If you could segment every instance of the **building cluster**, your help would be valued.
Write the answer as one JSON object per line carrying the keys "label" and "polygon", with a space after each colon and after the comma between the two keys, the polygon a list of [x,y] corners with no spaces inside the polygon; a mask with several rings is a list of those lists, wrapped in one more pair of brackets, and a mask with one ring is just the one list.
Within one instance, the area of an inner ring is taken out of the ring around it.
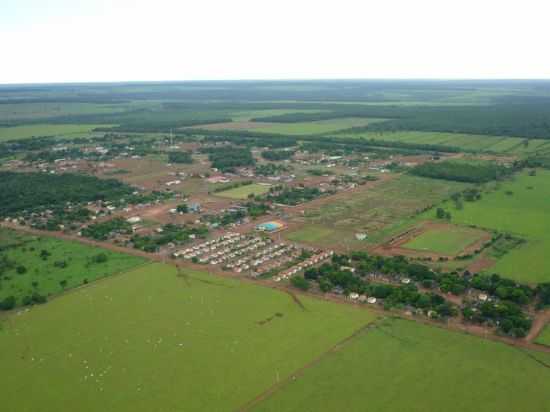
{"label": "building cluster", "polygon": [[310,267],[320,263],[330,258],[334,253],[331,249],[328,251],[322,252],[314,255],[302,262],[297,264],[282,272],[277,276],[273,278],[277,282],[282,280],[287,279],[304,270]]}

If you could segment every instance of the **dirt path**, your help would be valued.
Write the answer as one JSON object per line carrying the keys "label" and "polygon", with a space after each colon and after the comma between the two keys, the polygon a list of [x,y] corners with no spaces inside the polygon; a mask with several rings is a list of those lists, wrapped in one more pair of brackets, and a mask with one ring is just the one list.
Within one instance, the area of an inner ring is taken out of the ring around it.
{"label": "dirt path", "polygon": [[549,310],[538,312],[533,321],[532,327],[530,331],[524,340],[531,343],[536,339],[543,329],[545,325],[550,324],[550,308]]}

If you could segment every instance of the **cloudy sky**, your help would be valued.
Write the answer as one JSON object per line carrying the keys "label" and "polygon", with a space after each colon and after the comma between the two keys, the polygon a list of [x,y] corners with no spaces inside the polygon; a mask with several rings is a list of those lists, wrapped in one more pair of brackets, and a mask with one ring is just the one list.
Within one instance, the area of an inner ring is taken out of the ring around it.
{"label": "cloudy sky", "polygon": [[385,78],[550,78],[549,23],[550,2],[531,0],[512,1],[472,0],[337,0],[224,0],[0,0],[0,39],[1,44],[0,83],[102,81],[226,79]]}

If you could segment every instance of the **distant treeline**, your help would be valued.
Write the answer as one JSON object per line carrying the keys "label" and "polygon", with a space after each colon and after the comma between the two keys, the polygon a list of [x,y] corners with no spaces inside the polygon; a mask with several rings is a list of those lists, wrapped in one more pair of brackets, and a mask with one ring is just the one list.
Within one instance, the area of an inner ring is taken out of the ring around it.
{"label": "distant treeline", "polygon": [[496,180],[509,175],[513,172],[513,168],[508,168],[497,164],[493,162],[475,162],[444,161],[442,162],[431,162],[422,164],[412,168],[410,172],[415,175],[425,177],[471,183],[484,183],[492,180]]}
{"label": "distant treeline", "polygon": [[383,131],[403,131],[407,130],[481,134],[496,136],[511,136],[533,138],[550,138],[550,106],[546,100],[529,100],[531,103],[518,104],[512,103],[482,106],[382,106],[344,107],[326,112],[314,113],[292,113],[274,116],[256,118],[252,121],[265,122],[294,123],[354,117],[385,118],[389,120],[382,122],[372,123],[366,126],[349,129],[348,132]]}

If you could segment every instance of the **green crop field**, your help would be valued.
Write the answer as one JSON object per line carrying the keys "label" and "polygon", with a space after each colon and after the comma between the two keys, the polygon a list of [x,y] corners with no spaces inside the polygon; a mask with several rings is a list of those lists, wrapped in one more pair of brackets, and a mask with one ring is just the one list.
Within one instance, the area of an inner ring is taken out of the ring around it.
{"label": "green crop field", "polygon": [[429,251],[442,254],[450,255],[454,255],[458,254],[466,248],[482,239],[484,235],[482,231],[464,227],[454,226],[449,226],[440,228],[431,228],[421,234],[402,246],[406,248],[422,251]]}
{"label": "green crop field", "polygon": [[[147,261],[142,258],[110,251],[78,243],[51,238],[22,235],[10,230],[0,230],[0,252],[12,265],[0,273],[0,301],[9,296],[14,296],[17,300],[17,304],[21,304],[22,298],[37,293],[47,296],[59,293],[65,290],[80,286],[85,282],[91,282],[97,279],[130,269]],[[47,251],[48,256],[41,257],[43,251]],[[100,254],[105,257],[97,259]],[[24,273],[18,273],[23,272],[20,267],[25,269]]]}
{"label": "green crop field", "polygon": [[259,184],[250,184],[231,189],[215,193],[218,196],[224,197],[232,199],[247,199],[249,195],[260,195],[264,194],[268,192],[270,187],[269,185]]}
{"label": "green crop field", "polygon": [[75,124],[38,124],[36,125],[29,125],[9,127],[0,127],[0,141],[4,141],[16,139],[20,139],[43,136],[67,136],[76,137],[82,134],[88,133],[97,127],[105,127],[105,125]]}
{"label": "green crop field", "polygon": [[0,329],[0,364],[5,372],[0,378],[2,390],[2,408],[7,411],[34,412],[44,410],[112,411],[123,412],[235,410],[312,360],[374,319],[371,313],[362,309],[299,296],[295,298],[285,293],[234,279],[214,277],[200,272],[187,271],[180,273],[172,266],[152,264],[69,293],[42,306],[36,306],[27,312],[5,318]]}
{"label": "green crop field", "polygon": [[550,324],[544,327],[542,331],[536,339],[535,342],[550,347]]}
{"label": "green crop field", "polygon": [[[464,202],[462,210],[457,210],[451,202],[447,202],[442,206],[452,214],[452,223],[471,225],[512,233],[528,240],[525,244],[512,250],[499,259],[491,271],[521,281],[533,283],[550,281],[550,268],[546,261],[547,254],[550,249],[550,171],[538,170],[536,176],[529,176],[526,172],[515,176],[513,180],[502,183],[497,190],[483,194],[482,199],[474,202]],[[426,217],[434,217],[435,211],[426,212]]]}
{"label": "green crop field", "polygon": [[407,143],[429,144],[458,147],[463,150],[470,151],[491,152],[503,154],[523,154],[537,151],[546,152],[550,152],[550,141],[542,139],[532,139],[527,142],[525,139],[513,137],[499,137],[482,135],[455,133],[404,131],[397,132],[372,132],[350,133],[345,132],[339,135],[342,137],[351,137],[372,139],[390,141],[397,141]]}
{"label": "green crop field", "polygon": [[231,117],[234,122],[247,122],[254,118],[277,116],[294,113],[315,113],[326,112],[326,110],[307,109],[303,110],[295,109],[271,109],[267,110],[258,110],[242,111],[231,113]]}
{"label": "green crop field", "polygon": [[302,242],[319,242],[325,237],[329,235],[333,232],[330,228],[312,225],[307,225],[297,230],[289,233],[285,237],[291,241]]}
{"label": "green crop field", "polygon": [[353,127],[364,126],[376,122],[384,121],[384,119],[362,118],[344,118],[340,119],[336,119],[308,122],[286,123],[270,123],[263,127],[254,128],[254,130],[268,133],[272,133],[294,135],[321,134],[324,133],[329,133]]}
{"label": "green crop field", "polygon": [[482,412],[550,411],[550,396],[547,383],[550,379],[550,370],[538,361],[550,364],[550,354],[525,352],[506,345],[403,320],[387,320],[376,327],[372,327],[338,350],[327,355],[318,363],[307,369],[293,380],[287,382],[253,409],[258,412],[279,411],[291,412],[338,411],[356,412],[371,411],[411,412],[416,411]]}
{"label": "green crop field", "polygon": [[[390,235],[402,229],[404,224],[410,224],[410,219],[427,206],[438,203],[454,192],[461,190],[469,186],[462,183],[438,180],[407,175],[402,175],[396,178],[386,181],[366,190],[357,191],[347,198],[340,198],[337,202],[327,203],[316,209],[307,210],[304,219],[306,223],[322,227],[332,232],[319,239],[318,244],[327,247],[345,244],[346,246],[360,248],[365,247],[366,243],[377,243],[382,241]],[[365,233],[369,236],[367,242],[356,240],[355,233]]]}

